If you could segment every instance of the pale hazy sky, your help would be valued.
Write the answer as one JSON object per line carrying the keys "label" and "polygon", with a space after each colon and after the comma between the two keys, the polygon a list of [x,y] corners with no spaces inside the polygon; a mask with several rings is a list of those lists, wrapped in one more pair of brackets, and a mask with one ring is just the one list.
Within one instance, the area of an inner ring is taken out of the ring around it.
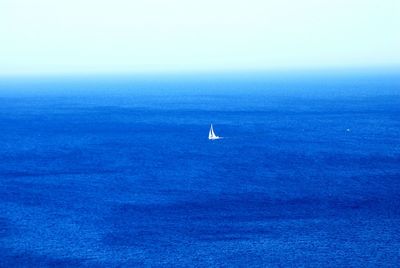
{"label": "pale hazy sky", "polygon": [[200,1],[182,0],[115,0],[109,1],[93,0],[0,0],[0,74],[52,73],[132,72],[253,70],[302,68],[400,66],[400,0],[248,0],[244,1],[226,0],[204,0]]}

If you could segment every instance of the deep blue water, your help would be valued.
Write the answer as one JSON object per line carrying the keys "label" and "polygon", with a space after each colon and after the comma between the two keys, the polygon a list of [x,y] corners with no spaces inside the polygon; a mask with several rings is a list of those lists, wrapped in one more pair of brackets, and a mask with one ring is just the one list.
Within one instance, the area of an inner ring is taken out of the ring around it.
{"label": "deep blue water", "polygon": [[[398,267],[400,260],[400,77],[365,74],[341,76],[274,77],[252,76],[193,78],[135,78],[119,77],[2,79],[0,84],[0,267],[25,266],[169,266],[342,267]],[[211,123],[222,140],[208,141],[207,134]]]}

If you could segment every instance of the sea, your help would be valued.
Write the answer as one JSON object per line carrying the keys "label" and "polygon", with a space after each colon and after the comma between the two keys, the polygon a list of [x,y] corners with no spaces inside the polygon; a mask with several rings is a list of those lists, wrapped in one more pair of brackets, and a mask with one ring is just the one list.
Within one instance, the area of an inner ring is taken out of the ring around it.
{"label": "sea", "polygon": [[[311,72],[166,74],[33,76],[0,78],[0,267],[400,267],[400,71]],[[208,140],[210,124],[221,140]]]}

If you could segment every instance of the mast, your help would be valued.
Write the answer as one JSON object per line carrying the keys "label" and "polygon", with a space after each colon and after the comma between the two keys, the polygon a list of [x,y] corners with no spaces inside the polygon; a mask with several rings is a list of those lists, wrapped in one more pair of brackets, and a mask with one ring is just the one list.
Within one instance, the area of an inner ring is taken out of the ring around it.
{"label": "mast", "polygon": [[213,130],[212,123],[210,128],[209,135],[209,139],[214,138],[215,135]]}
{"label": "mast", "polygon": [[219,139],[220,137],[216,135],[215,135],[212,124],[211,125],[209,133],[209,137],[208,137],[210,140]]}

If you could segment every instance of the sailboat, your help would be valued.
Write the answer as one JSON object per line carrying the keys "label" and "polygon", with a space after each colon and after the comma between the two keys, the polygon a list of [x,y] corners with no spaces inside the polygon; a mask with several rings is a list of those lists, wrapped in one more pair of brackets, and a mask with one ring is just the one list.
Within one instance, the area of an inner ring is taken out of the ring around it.
{"label": "sailboat", "polygon": [[216,135],[215,135],[212,124],[211,125],[209,133],[208,139],[211,140],[221,139],[221,137],[220,137]]}

